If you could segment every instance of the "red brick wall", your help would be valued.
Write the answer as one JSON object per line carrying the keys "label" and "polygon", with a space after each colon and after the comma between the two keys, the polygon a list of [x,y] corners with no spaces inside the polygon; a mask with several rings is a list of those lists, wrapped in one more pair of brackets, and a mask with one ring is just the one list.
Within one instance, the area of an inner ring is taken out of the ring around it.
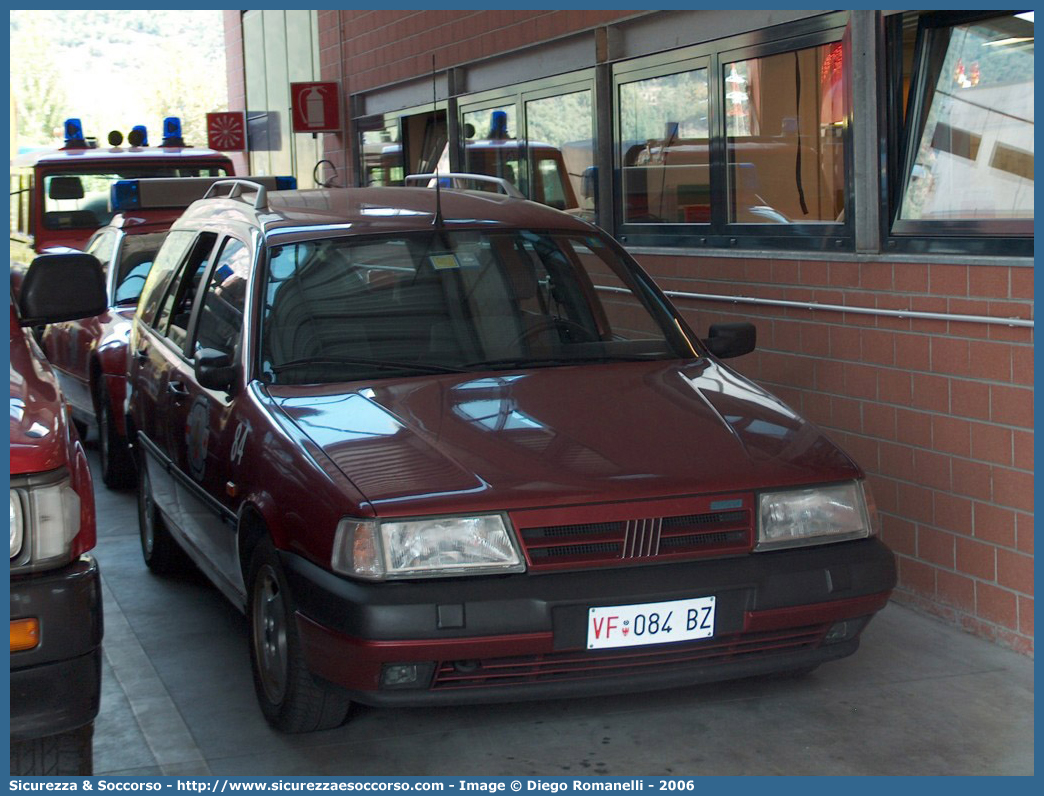
{"label": "red brick wall", "polygon": [[[387,10],[319,10],[318,15],[320,69],[323,80],[341,79],[344,98],[375,87],[431,74],[433,53],[438,71],[606,24],[633,15],[635,11],[555,10],[508,10],[496,11],[456,10],[417,11]],[[350,113],[346,111],[346,136],[324,135],[324,154],[348,180],[341,184],[352,184],[350,165],[345,162],[346,147],[351,140]]]}
{"label": "red brick wall", "polygon": [[[439,70],[470,62],[597,26],[634,15],[635,11],[547,10],[513,10],[491,11],[466,10],[410,11],[347,10],[340,12],[344,33],[344,74],[349,81],[351,93],[428,74],[431,70],[433,53]],[[337,46],[336,25],[338,11],[319,11],[319,20],[321,56],[324,48]]]}
{"label": "red brick wall", "polygon": [[[884,538],[898,556],[900,598],[982,635],[1028,653],[1033,651],[1033,330],[998,325],[898,318],[681,299],[677,302],[699,334],[705,335],[710,323],[751,319],[758,328],[758,351],[732,362],[736,368],[776,393],[802,414],[820,425],[868,471],[882,516]],[[690,292],[958,314],[1032,318],[1033,271],[1032,267],[875,262],[829,262],[788,259],[700,258],[643,255],[638,258],[663,288]]]}

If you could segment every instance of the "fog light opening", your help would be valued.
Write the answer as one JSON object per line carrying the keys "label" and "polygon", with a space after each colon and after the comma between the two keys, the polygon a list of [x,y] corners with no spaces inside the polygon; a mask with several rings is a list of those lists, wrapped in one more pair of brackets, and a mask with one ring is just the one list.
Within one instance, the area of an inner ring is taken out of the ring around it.
{"label": "fog light opening", "polygon": [[824,638],[824,644],[836,643],[853,639],[857,637],[867,622],[868,617],[859,617],[852,619],[848,619],[837,622],[828,630]]}
{"label": "fog light opening", "polygon": [[380,683],[381,688],[388,689],[414,689],[428,687],[434,667],[433,663],[428,662],[414,663],[385,664],[382,668]]}
{"label": "fog light opening", "polygon": [[400,664],[385,666],[382,676],[382,685],[389,687],[399,687],[411,685],[416,683],[418,678],[417,668],[415,664]]}

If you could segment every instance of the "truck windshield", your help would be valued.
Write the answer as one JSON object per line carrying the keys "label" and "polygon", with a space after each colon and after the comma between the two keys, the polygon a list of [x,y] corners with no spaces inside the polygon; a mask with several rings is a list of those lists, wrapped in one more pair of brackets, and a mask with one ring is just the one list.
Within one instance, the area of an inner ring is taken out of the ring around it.
{"label": "truck windshield", "polygon": [[64,169],[59,172],[50,172],[44,176],[44,207],[43,223],[46,229],[95,229],[108,224],[114,214],[109,208],[110,186],[118,180],[160,177],[213,177],[228,176],[228,169],[223,165],[196,164],[165,164],[129,166],[114,169],[111,164],[94,168]]}
{"label": "truck windshield", "polygon": [[392,236],[314,240],[270,248],[261,329],[261,375],[268,383],[293,384],[338,381],[389,375],[398,368],[404,373],[539,367],[624,360],[693,357],[694,353],[669,312],[630,264],[616,254],[599,236],[517,230],[508,232],[438,231]]}

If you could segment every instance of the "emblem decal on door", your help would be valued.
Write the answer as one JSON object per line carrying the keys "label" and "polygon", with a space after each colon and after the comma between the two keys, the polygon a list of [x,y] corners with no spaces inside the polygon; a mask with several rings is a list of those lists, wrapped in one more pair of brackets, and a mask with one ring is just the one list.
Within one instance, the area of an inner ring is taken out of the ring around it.
{"label": "emblem decal on door", "polygon": [[203,396],[198,396],[194,402],[187,418],[185,429],[187,463],[190,475],[201,482],[205,473],[206,461],[209,439],[209,401]]}
{"label": "emblem decal on door", "polygon": [[230,461],[237,465],[241,462],[245,448],[246,441],[250,430],[250,424],[246,421],[241,421],[236,429],[230,453]]}

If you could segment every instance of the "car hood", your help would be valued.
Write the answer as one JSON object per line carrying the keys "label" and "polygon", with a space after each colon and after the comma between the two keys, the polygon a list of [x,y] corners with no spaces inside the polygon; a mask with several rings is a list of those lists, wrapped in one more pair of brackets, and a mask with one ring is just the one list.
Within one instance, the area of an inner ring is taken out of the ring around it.
{"label": "car hood", "polygon": [[55,376],[39,348],[19,326],[12,312],[10,347],[10,475],[16,475],[53,470],[67,463],[67,420],[63,411],[61,396]]}
{"label": "car hood", "polygon": [[399,516],[460,510],[487,511],[737,491],[849,479],[861,475],[859,468],[818,430],[771,395],[728,368],[706,359],[692,362],[618,363],[534,369],[528,371],[422,377],[314,387],[270,387],[271,396],[294,423],[321,448],[372,504],[378,515]]}

